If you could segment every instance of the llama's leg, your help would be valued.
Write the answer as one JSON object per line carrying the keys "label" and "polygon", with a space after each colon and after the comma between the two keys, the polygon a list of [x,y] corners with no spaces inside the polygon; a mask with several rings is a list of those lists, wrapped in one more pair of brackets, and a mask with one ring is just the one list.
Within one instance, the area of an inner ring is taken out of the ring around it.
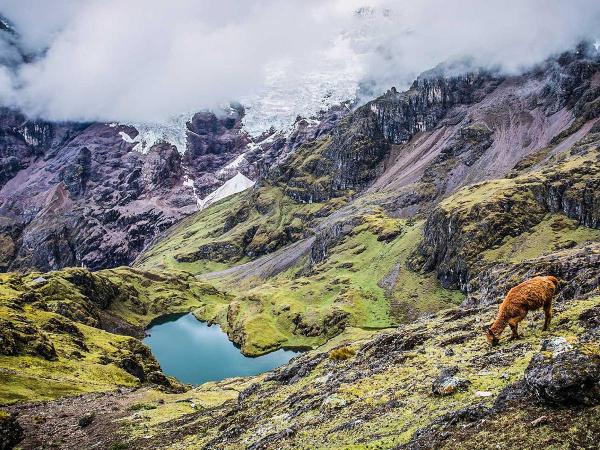
{"label": "llama's leg", "polygon": [[511,329],[512,333],[510,340],[513,340],[521,338],[520,337],[518,333],[518,326],[519,320],[515,319],[511,319],[508,323]]}
{"label": "llama's leg", "polygon": [[550,323],[552,316],[552,304],[551,302],[547,302],[544,306],[544,310],[545,318],[544,325],[542,329],[542,331],[546,331]]}

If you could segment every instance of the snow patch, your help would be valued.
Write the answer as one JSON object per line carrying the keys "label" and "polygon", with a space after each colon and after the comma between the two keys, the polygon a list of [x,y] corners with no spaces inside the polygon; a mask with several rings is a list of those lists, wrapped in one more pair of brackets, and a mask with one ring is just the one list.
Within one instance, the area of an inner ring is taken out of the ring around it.
{"label": "snow patch", "polygon": [[136,144],[133,148],[133,150],[142,152],[142,143],[137,140],[137,137],[133,138],[123,131],[120,131],[119,134],[123,140],[124,141],[131,144],[133,143]]}
{"label": "snow patch", "polygon": [[[38,146],[40,143],[39,139],[33,134],[30,134],[29,130],[27,125],[20,130],[22,136],[26,143],[32,146]],[[41,134],[43,133],[43,129],[39,124],[34,124],[32,128],[34,133]]]}
{"label": "snow patch", "polygon": [[223,167],[217,172],[217,176],[221,176],[226,174],[231,171],[236,170],[245,162],[245,154],[256,146],[255,144],[251,144],[246,152],[239,154],[234,160]]}
{"label": "snow patch", "polygon": [[230,196],[243,191],[253,186],[255,182],[251,180],[238,171],[235,176],[227,181],[220,187],[203,199],[198,199],[198,205],[201,210],[213,203]]}
{"label": "snow patch", "polygon": [[[187,124],[191,119],[194,114],[187,112],[179,115],[161,123],[139,122],[135,123],[121,124],[134,127],[138,131],[138,135],[134,138],[132,138],[124,132],[119,133],[125,142],[136,144],[134,150],[138,151],[144,154],[148,152],[155,144],[162,143],[168,143],[175,146],[180,154],[184,154],[186,150],[187,133]],[[112,127],[117,126],[117,124],[108,124]]]}

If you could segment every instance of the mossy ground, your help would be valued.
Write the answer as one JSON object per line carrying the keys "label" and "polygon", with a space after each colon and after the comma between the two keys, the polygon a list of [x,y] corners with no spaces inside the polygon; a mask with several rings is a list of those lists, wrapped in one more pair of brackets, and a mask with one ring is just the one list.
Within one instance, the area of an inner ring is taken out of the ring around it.
{"label": "mossy ground", "polygon": [[[381,208],[363,205],[357,213],[360,224],[347,236],[329,250],[325,259],[315,266],[308,267],[306,257],[285,271],[267,279],[249,276],[241,280],[230,280],[225,276],[209,281],[233,297],[228,304],[207,303],[195,311],[196,318],[219,323],[245,354],[256,355],[282,347],[315,347],[336,335],[345,327],[385,328],[460,302],[462,298],[460,292],[442,289],[432,275],[421,275],[406,268],[406,261],[421,237],[422,224],[389,217]],[[269,247],[268,240],[298,231],[296,238],[310,234],[311,219],[341,208],[347,201],[341,197],[324,203],[301,203],[294,201],[276,186],[266,185],[252,192],[231,197],[184,221],[138,259],[136,266],[154,270],[188,270],[197,275],[244,262],[253,256],[247,252],[238,262],[223,263],[210,260],[210,256],[190,262],[181,261],[181,253],[195,254],[204,246],[218,242],[224,245],[237,246],[248,239],[248,229],[254,233],[246,249]]]}
{"label": "mossy ground", "polygon": [[[539,351],[541,339],[559,335],[574,343],[583,330],[578,319],[582,313],[600,305],[600,297],[558,303],[550,330],[541,332],[542,315],[538,312],[529,315],[523,327],[523,340],[508,341],[508,332],[504,335],[499,347],[489,349],[481,327],[494,317],[496,307],[472,311],[466,315],[455,308],[392,330],[378,331],[349,328],[326,344],[291,362],[306,368],[295,381],[279,381],[261,376],[206,384],[184,394],[169,394],[152,390],[140,392],[129,405],[146,404],[152,407],[129,412],[118,420],[118,432],[114,439],[133,447],[181,449],[194,447],[231,449],[244,448],[261,440],[269,443],[266,448],[291,449],[389,449],[408,443],[416,431],[428,427],[440,417],[469,406],[491,407],[502,389],[520,380],[532,356]],[[514,448],[519,441],[523,444],[520,448],[578,448],[577,443],[590,442],[589,433],[595,434],[594,421],[600,416],[598,407],[584,409],[573,415],[566,409],[526,404],[516,408],[509,408],[486,420],[476,422],[471,426],[447,425],[448,441],[438,441],[443,448],[489,448],[490,438],[504,449]],[[459,366],[459,376],[470,381],[467,390],[443,397],[433,395],[430,387],[442,367]],[[356,353],[345,359],[330,359],[332,349],[351,349]],[[531,422],[545,414],[549,422],[533,428]],[[242,400],[236,401],[238,393],[249,387]],[[525,434],[519,439],[513,435],[515,431]],[[402,344],[414,342],[403,350]]]}
{"label": "mossy ground", "polygon": [[[335,199],[325,203],[299,204],[283,194],[282,190],[278,187],[266,185],[255,190],[245,192],[227,198],[187,218],[172,229],[153,246],[141,255],[136,262],[135,266],[148,269],[171,270],[182,270],[197,274],[220,270],[245,262],[259,255],[273,251],[281,246],[303,237],[308,229],[310,222],[317,213],[323,214],[338,207],[344,203],[344,199]],[[213,246],[234,249],[231,258],[217,261],[210,257],[201,257],[196,253],[207,246]]]}
{"label": "mossy ground", "polygon": [[[140,380],[120,367],[119,362],[126,358],[138,359],[142,366],[159,367],[146,349],[147,355],[136,338],[104,330],[102,326],[125,327],[126,331],[140,331],[155,317],[168,313],[193,310],[207,304],[218,305],[227,303],[227,297],[192,277],[163,275],[125,268],[91,273],[82,269],[67,269],[42,275],[35,273],[26,275],[10,274],[0,275],[0,316],[4,327],[17,327],[13,330],[2,329],[3,350],[0,354],[0,404],[36,400],[47,400],[65,395],[110,390],[118,386],[135,386],[140,384]],[[39,352],[35,347],[41,342],[54,349],[55,355]],[[101,306],[104,296],[111,299],[109,305]]]}
{"label": "mossy ground", "polygon": [[116,355],[123,351],[121,344],[132,338],[120,337],[89,327],[82,326],[90,351],[80,360],[71,356],[74,346],[63,339],[50,336],[58,355],[58,361],[48,361],[39,357],[25,355],[19,356],[0,356],[0,404],[39,400],[50,400],[61,396],[81,393],[112,390],[117,386],[134,386],[139,384],[138,379],[113,364],[106,364],[101,361],[102,356]]}
{"label": "mossy ground", "polygon": [[343,326],[382,329],[460,303],[464,296],[459,292],[443,289],[432,274],[418,274],[406,268],[406,261],[420,239],[423,223],[389,218],[380,211],[364,217],[363,222],[330,251],[327,258],[307,271],[305,261],[270,279],[247,279],[237,289],[237,295],[230,309],[228,331],[235,334],[235,328],[244,335],[235,340],[242,342],[242,350],[248,354],[261,353],[278,347],[315,346],[323,343],[343,329],[332,322],[337,317],[347,317]]}
{"label": "mossy ground", "polygon": [[483,258],[489,262],[502,262],[519,263],[525,260],[535,258],[566,248],[576,247],[590,241],[600,241],[600,230],[580,226],[577,221],[571,219],[561,214],[547,214],[543,220],[528,231],[514,237],[508,235],[500,245],[483,253]]}
{"label": "mossy ground", "polygon": [[219,270],[229,267],[231,264],[215,262],[208,260],[200,260],[193,262],[187,262],[177,261],[174,257],[184,251],[190,253],[202,245],[214,241],[216,236],[226,241],[227,236],[221,236],[224,223],[230,212],[238,210],[241,206],[244,193],[231,196],[216,203],[206,209],[188,217],[169,230],[160,240],[142,254],[135,263],[135,266],[150,269],[177,269],[197,273]]}

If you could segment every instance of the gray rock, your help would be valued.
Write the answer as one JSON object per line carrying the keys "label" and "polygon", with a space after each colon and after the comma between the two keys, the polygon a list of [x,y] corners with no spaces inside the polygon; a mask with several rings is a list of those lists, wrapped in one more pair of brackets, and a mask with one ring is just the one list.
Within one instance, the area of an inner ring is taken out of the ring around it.
{"label": "gray rock", "polygon": [[342,408],[346,406],[347,402],[345,399],[336,394],[334,394],[329,396],[324,400],[323,405],[326,408],[331,409],[335,409]]}
{"label": "gray rock", "polygon": [[13,448],[19,442],[20,442],[23,436],[23,430],[15,416],[0,410],[0,450],[8,450]]}
{"label": "gray rock", "polygon": [[558,355],[558,354],[568,350],[571,350],[574,346],[570,345],[564,337],[552,337],[543,340],[541,346],[541,350],[544,351],[552,352],[554,356]]}
{"label": "gray rock", "polygon": [[540,353],[533,357],[525,373],[525,381],[527,388],[545,402],[552,404],[575,404],[594,405],[600,403],[600,355],[585,350],[575,349],[567,350],[551,356]]}
{"label": "gray rock", "polygon": [[94,421],[95,417],[95,412],[90,412],[92,413],[87,413],[80,417],[78,421],[78,425],[83,428],[88,426]]}
{"label": "gray rock", "polygon": [[435,379],[432,385],[432,391],[435,395],[444,396],[451,395],[459,391],[465,390],[470,384],[468,380],[455,376],[458,372],[458,367],[449,367],[442,370],[439,377]]}

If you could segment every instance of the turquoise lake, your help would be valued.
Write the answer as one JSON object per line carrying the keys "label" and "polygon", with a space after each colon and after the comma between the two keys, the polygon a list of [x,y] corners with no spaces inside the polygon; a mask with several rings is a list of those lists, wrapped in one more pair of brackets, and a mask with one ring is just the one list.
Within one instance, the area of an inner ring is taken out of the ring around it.
{"label": "turquoise lake", "polygon": [[147,330],[148,336],[142,341],[150,347],[165,374],[175,377],[184,383],[199,384],[209,381],[217,381],[230,377],[255,375],[273,369],[286,363],[299,353],[292,351],[280,350],[258,357],[247,357],[241,354],[240,350],[232,343],[218,325],[209,325],[197,319],[190,313],[182,315],[168,315],[152,322]]}

